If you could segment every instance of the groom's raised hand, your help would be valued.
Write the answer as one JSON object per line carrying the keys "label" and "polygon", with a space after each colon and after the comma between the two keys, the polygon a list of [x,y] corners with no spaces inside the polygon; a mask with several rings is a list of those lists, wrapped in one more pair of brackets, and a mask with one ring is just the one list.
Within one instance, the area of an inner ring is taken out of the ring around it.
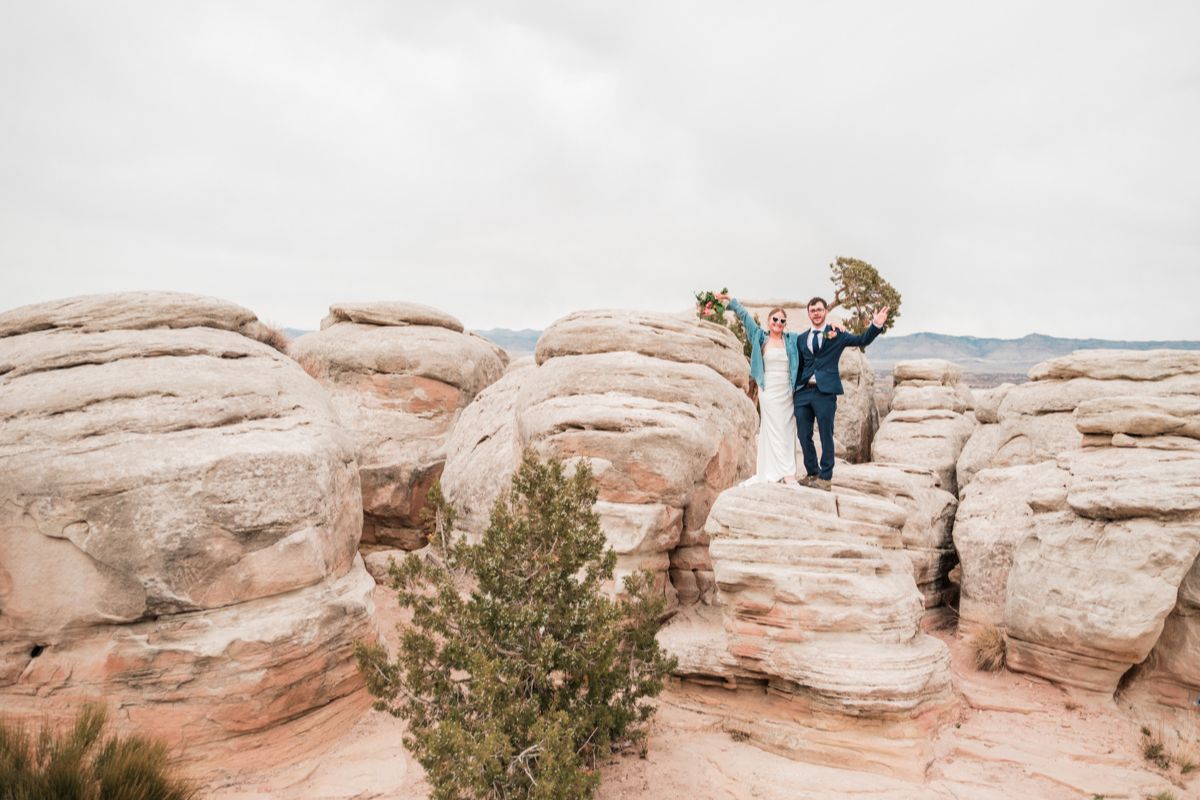
{"label": "groom's raised hand", "polygon": [[881,330],[887,321],[890,306],[885,306],[876,311],[872,318],[872,323]]}

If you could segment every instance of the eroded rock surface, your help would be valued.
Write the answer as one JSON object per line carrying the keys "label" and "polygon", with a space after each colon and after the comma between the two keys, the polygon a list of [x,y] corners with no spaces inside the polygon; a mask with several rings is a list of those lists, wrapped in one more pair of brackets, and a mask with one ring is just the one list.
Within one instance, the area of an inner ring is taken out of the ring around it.
{"label": "eroded rock surface", "polygon": [[975,429],[974,398],[969,388],[961,383],[961,372],[957,366],[940,359],[924,359],[897,363],[893,372],[894,390],[890,412],[881,424],[872,446],[873,458],[875,462],[913,465],[931,469],[937,477],[937,486],[957,496],[956,466],[963,447]]}
{"label": "eroded rock surface", "polygon": [[[705,528],[719,592],[718,605],[685,611],[661,630],[658,638],[679,660],[677,674],[691,685],[697,705],[742,721],[741,732],[766,748],[818,763],[843,763],[845,753],[853,749],[863,768],[904,775],[921,774],[932,758],[931,738],[941,713],[952,704],[948,651],[943,643],[919,631],[924,604],[905,550],[904,527],[910,513],[897,503],[879,497],[768,485],[732,487],[717,498]],[[704,690],[706,684],[725,688]]]}
{"label": "eroded rock surface", "polygon": [[955,496],[937,486],[938,478],[931,469],[916,466],[872,463],[840,466],[834,473],[833,484],[840,494],[852,494],[884,499],[901,507],[906,512],[902,528],[902,546],[912,565],[913,577],[922,596],[925,608],[930,609],[943,605],[951,588],[947,575],[957,561],[951,533],[957,506]]}
{"label": "eroded rock surface", "polygon": [[367,702],[351,654],[353,639],[372,637],[370,580],[356,554],[362,512],[354,449],[324,391],[296,363],[257,340],[260,327],[252,312],[221,300],[177,294],[135,293],[77,298],[0,313],[0,699],[7,713],[32,716],[72,715],[81,700],[103,696],[117,721],[186,745],[189,757],[253,758],[272,742],[303,748],[299,733],[318,727],[337,734]]}
{"label": "eroded rock surface", "polygon": [[479,337],[463,333],[463,325],[443,311],[411,303],[379,302],[333,305],[320,331],[303,336],[291,344],[290,353],[329,391],[340,417],[355,437],[364,504],[363,541],[415,549],[425,544],[420,517],[429,489],[441,474],[446,459],[445,440],[463,408],[481,391],[501,376],[507,357],[501,349]]}
{"label": "eroded rock surface", "polygon": [[[966,483],[953,534],[963,563],[962,614],[965,632],[987,623],[1007,630],[1009,667],[1110,697],[1122,686],[1126,695],[1181,709],[1193,707],[1200,696],[1200,677],[1190,665],[1200,662],[1200,639],[1193,582],[1200,548],[1200,388],[1196,381],[1200,354],[1172,351],[1131,354],[1108,351],[1076,354],[1033,368],[1034,387],[1010,387],[998,405],[997,421],[981,427],[1003,433],[1006,424],[1023,425],[1025,433],[1003,445],[992,462],[1008,463],[1002,449],[1019,440],[1031,465],[983,468]],[[1048,425],[1042,433],[1070,421],[1075,435],[1033,435],[1039,424]]]}
{"label": "eroded rock surface", "polygon": [[636,311],[597,311],[572,314],[549,327],[538,344],[535,361],[518,362],[467,409],[450,437],[443,488],[460,513],[458,525],[468,536],[482,533],[494,498],[506,487],[524,448],[565,460],[588,458],[595,473],[600,499],[596,509],[608,538],[618,555],[617,579],[639,568],[659,573],[669,594],[688,604],[712,595],[713,583],[703,524],[716,494],[752,473],[757,415],[745,392],[748,370],[737,339],[729,331],[710,323]]}
{"label": "eroded rock surface", "polygon": [[[1150,404],[1165,398],[1190,398],[1193,403],[1200,394],[1200,352],[1172,350],[1140,351],[1081,351],[1037,365],[1030,370],[1028,383],[997,389],[993,402],[976,411],[980,424],[963,450],[957,466],[958,485],[966,486],[980,469],[1031,464],[1054,459],[1061,453],[1082,446],[1088,431],[1077,426],[1073,413],[1083,402],[1126,397],[1127,409],[1140,406],[1139,414],[1149,413]],[[1135,446],[1135,438],[1116,442],[1118,446]],[[1160,449],[1170,444],[1161,440],[1154,445]],[[1121,436],[1141,436],[1136,433]]]}

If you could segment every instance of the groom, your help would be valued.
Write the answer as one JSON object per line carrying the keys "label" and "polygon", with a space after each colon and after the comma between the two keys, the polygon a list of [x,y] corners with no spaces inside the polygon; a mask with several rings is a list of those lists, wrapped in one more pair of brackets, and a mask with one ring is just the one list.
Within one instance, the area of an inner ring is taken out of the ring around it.
{"label": "groom", "polygon": [[[809,331],[800,334],[799,348],[802,364],[794,391],[794,409],[806,476],[801,482],[805,485],[829,491],[834,463],[834,442],[833,435],[837,396],[844,393],[839,373],[839,360],[846,346],[867,347],[881,332],[890,309],[886,306],[875,312],[868,330],[858,335],[833,329],[826,325],[827,304],[823,298],[815,297],[806,305],[811,327]],[[821,455],[819,465],[813,441],[812,428],[815,417],[821,444]]]}

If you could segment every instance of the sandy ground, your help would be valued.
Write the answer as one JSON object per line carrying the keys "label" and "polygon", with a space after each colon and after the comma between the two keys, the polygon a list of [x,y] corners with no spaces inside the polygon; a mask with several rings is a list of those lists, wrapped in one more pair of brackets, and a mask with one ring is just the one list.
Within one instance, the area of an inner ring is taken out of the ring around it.
{"label": "sandy ground", "polygon": [[[1075,697],[1047,682],[1014,673],[984,674],[969,667],[964,647],[946,632],[934,632],[950,644],[960,701],[957,721],[944,727],[935,743],[936,758],[921,782],[794,761],[762,750],[723,731],[720,719],[682,707],[676,693],[665,691],[650,733],[646,757],[633,753],[617,755],[604,766],[600,800],[683,798],[687,800],[849,798],[869,800],[1010,800],[1120,798],[1173,797],[1179,800],[1200,800],[1200,769],[1186,776],[1156,768],[1141,756],[1141,727],[1112,702]],[[371,711],[348,733],[316,758],[257,774],[215,776],[209,785],[210,796],[219,800],[347,800],[427,798],[430,790],[421,768],[400,743],[404,724],[386,714]],[[394,602],[382,588],[376,601],[385,625],[395,626]]]}

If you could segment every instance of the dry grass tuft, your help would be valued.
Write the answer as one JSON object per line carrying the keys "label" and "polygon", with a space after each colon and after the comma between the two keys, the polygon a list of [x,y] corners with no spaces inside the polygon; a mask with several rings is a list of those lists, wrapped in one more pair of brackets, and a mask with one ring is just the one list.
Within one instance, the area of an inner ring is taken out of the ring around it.
{"label": "dry grass tuft", "polygon": [[119,798],[123,800],[190,800],[197,796],[197,789],[189,782],[174,775],[166,744],[138,736],[101,739],[107,716],[103,706],[87,705],[82,710],[70,730],[57,732],[45,726],[35,735],[18,724],[0,720],[0,796],[7,800],[89,800],[93,798]]}
{"label": "dry grass tuft", "polygon": [[968,640],[968,644],[976,669],[992,672],[998,672],[1004,669],[1006,664],[1006,641],[1003,633],[997,626],[989,625],[983,627]]}
{"label": "dry grass tuft", "polygon": [[283,354],[288,354],[289,339],[280,327],[272,324],[260,321],[260,341],[270,346]]}
{"label": "dry grass tuft", "polygon": [[1145,759],[1164,771],[1170,771],[1173,766],[1178,766],[1181,777],[1185,776],[1197,770],[1200,766],[1197,762],[1198,752],[1194,741],[1184,739],[1174,732],[1169,735],[1164,727],[1160,726],[1156,733],[1146,726],[1142,726],[1142,754]]}
{"label": "dry grass tuft", "polygon": [[1142,740],[1142,753],[1144,758],[1164,770],[1170,768],[1171,762],[1161,741],[1150,738]]}

